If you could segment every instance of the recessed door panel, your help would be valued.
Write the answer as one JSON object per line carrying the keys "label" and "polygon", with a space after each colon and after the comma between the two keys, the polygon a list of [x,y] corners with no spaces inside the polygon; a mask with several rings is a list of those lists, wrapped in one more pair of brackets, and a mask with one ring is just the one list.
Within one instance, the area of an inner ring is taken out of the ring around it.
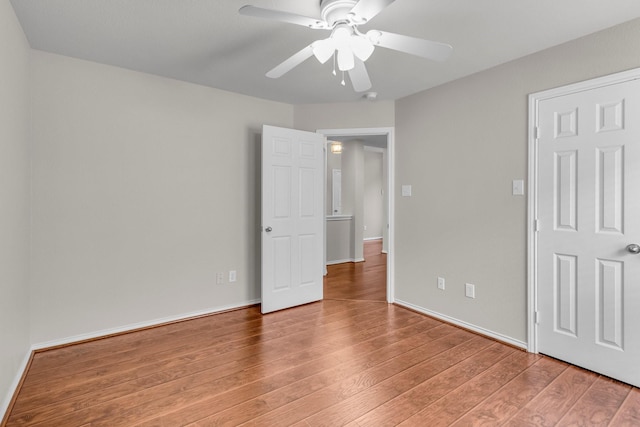
{"label": "recessed door panel", "polygon": [[276,237],[272,239],[272,245],[274,265],[273,264],[274,278],[273,290],[278,291],[287,290],[291,288],[291,262],[292,244],[290,236],[283,236],[281,237]]}
{"label": "recessed door panel", "polygon": [[567,111],[555,112],[555,138],[564,138],[573,137],[577,136],[578,128],[578,109],[574,109]]}
{"label": "recessed door panel", "polygon": [[314,285],[317,279],[316,272],[317,274],[317,258],[319,254],[316,253],[316,243],[317,235],[301,235],[299,240],[300,244],[299,260],[301,280],[300,280],[301,286],[307,286]]}
{"label": "recessed door panel", "polygon": [[274,166],[273,171],[273,205],[273,217],[279,219],[285,219],[291,217],[291,167],[287,166]]}
{"label": "recessed door panel", "polygon": [[596,154],[596,176],[597,182],[596,211],[598,228],[598,232],[607,233],[623,233],[623,216],[624,196],[623,187],[624,173],[623,169],[624,159],[624,146],[613,146],[615,147],[598,148]]}
{"label": "recessed door panel", "polygon": [[619,131],[624,129],[624,100],[616,102],[596,105],[598,114],[597,119],[597,131],[600,132]]}
{"label": "recessed door panel", "polygon": [[317,213],[315,205],[318,199],[318,195],[315,193],[315,189],[313,184],[316,178],[315,174],[319,172],[310,168],[299,168],[300,208],[299,210],[301,218],[313,218]]}
{"label": "recessed door panel", "polygon": [[577,191],[577,151],[555,152],[555,225],[557,230],[572,231],[577,231],[577,200],[578,196]]}
{"label": "recessed door panel", "polygon": [[623,263],[618,261],[604,260],[597,260],[596,292],[596,317],[597,337],[596,342],[601,345],[612,347],[619,350],[623,350],[624,322],[623,310],[624,296]]}
{"label": "recessed door panel", "polygon": [[555,299],[555,325],[556,331],[576,337],[577,313],[577,261],[575,256],[555,254],[555,281],[554,285]]}

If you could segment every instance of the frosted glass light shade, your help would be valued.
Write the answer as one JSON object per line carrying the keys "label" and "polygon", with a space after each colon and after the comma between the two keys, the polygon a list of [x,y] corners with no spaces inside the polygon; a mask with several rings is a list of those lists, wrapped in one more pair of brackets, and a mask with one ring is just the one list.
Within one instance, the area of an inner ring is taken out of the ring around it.
{"label": "frosted glass light shade", "polygon": [[320,63],[324,64],[334,53],[336,48],[335,43],[332,38],[328,38],[323,40],[319,40],[313,43],[312,47],[314,56],[317,58]]}
{"label": "frosted glass light shade", "polygon": [[360,60],[365,61],[370,57],[374,50],[374,46],[366,37],[358,35],[352,35],[349,40],[349,45],[354,55],[360,59]]}
{"label": "frosted glass light shade", "polygon": [[341,71],[348,71],[354,68],[355,64],[354,55],[352,51],[349,47],[344,48],[338,48],[338,53],[337,57],[338,69]]}

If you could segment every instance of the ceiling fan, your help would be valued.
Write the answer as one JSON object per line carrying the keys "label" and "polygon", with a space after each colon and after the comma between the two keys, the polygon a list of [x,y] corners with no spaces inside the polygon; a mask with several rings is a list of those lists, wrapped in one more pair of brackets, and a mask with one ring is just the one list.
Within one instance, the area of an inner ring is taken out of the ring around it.
{"label": "ceiling fan", "polygon": [[246,5],[239,9],[239,13],[243,15],[276,20],[320,30],[331,30],[329,38],[316,40],[265,74],[269,78],[278,78],[314,55],[322,65],[334,57],[334,75],[336,74],[335,65],[343,74],[342,84],[345,85],[344,72],[348,73],[355,92],[362,92],[370,89],[372,85],[364,63],[371,55],[377,46],[402,52],[437,61],[444,61],[451,55],[452,47],[446,44],[378,30],[371,30],[363,34],[357,27],[368,22],[396,0],[320,0],[321,20],[284,11],[275,10]]}

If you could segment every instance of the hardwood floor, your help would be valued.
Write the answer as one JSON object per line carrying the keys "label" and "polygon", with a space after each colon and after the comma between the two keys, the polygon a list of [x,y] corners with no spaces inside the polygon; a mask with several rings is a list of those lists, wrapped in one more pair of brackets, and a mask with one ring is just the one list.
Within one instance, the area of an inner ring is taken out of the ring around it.
{"label": "hardwood floor", "polygon": [[[236,426],[446,426],[552,426],[640,426],[640,390],[544,356],[530,354],[414,312],[377,300],[354,300],[340,285],[335,298],[262,316],[256,306],[35,354],[6,426]],[[356,270],[330,277],[329,285],[349,282],[360,274]],[[359,297],[370,294],[358,291],[353,294]]]}
{"label": "hardwood floor", "polygon": [[382,301],[387,301],[386,278],[387,256],[382,251],[382,240],[373,240],[364,242],[364,254],[365,262],[330,265],[327,269],[328,273],[324,280],[324,299],[336,299]]}

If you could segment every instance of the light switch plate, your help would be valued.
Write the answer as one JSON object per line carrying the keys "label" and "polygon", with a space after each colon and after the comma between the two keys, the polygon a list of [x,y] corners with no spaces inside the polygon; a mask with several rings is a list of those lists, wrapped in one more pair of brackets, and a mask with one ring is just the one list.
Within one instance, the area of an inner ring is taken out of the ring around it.
{"label": "light switch plate", "polygon": [[412,186],[410,185],[402,185],[401,190],[403,198],[404,197],[411,197],[412,195]]}
{"label": "light switch plate", "polygon": [[471,298],[475,298],[475,286],[474,284],[466,283],[465,286],[465,296]]}
{"label": "light switch plate", "polygon": [[512,194],[515,195],[524,195],[524,180],[520,179],[516,180],[512,180]]}

